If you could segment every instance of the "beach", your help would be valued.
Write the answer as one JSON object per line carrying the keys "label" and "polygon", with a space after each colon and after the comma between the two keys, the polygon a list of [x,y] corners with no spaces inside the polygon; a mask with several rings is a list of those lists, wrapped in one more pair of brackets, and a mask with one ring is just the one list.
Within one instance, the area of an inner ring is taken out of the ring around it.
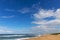
{"label": "beach", "polygon": [[43,36],[33,38],[27,39],[25,40],[60,40],[60,34],[56,35],[53,35],[50,34],[46,35],[41,35]]}

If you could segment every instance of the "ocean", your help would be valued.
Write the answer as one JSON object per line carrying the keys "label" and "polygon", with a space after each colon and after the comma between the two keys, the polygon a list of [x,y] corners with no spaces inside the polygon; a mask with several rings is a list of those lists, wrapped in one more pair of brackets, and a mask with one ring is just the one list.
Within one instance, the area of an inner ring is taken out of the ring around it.
{"label": "ocean", "polygon": [[0,34],[0,40],[22,40],[27,39],[33,37],[35,37],[35,35],[29,34]]}

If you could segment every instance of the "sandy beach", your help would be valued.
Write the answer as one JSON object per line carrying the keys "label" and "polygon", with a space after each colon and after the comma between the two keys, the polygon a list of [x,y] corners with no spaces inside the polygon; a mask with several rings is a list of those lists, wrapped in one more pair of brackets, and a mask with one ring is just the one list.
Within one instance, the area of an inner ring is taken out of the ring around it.
{"label": "sandy beach", "polygon": [[42,36],[29,39],[26,40],[60,40],[60,34],[56,35],[53,35],[50,34],[46,35],[42,35]]}

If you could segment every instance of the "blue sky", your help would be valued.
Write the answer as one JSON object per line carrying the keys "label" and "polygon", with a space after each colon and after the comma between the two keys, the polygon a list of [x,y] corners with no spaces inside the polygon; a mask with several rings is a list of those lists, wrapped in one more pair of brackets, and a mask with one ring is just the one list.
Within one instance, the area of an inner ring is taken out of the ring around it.
{"label": "blue sky", "polygon": [[[53,32],[50,30],[54,30],[55,33],[57,30],[57,29],[60,30],[57,28],[60,28],[59,25],[60,27],[60,21],[59,23],[60,18],[59,20],[60,16],[60,13],[59,15],[60,9],[60,0],[0,0],[0,32],[3,33],[18,33],[16,32],[22,33],[43,33],[44,32],[49,33],[49,31]],[[49,25],[50,27],[48,27]],[[55,23],[57,24],[54,24]],[[52,24],[53,24],[54,25],[52,25]],[[46,26],[46,27],[45,28],[45,26]],[[54,26],[54,27],[53,28],[53,26]],[[48,29],[49,29],[49,30],[48,31]],[[42,31],[41,32],[41,30],[42,30]],[[45,30],[47,31],[44,31]],[[35,31],[36,31],[37,32],[35,32]],[[59,32],[60,31],[58,31],[58,32]],[[50,25],[51,25],[51,26],[50,26]]]}

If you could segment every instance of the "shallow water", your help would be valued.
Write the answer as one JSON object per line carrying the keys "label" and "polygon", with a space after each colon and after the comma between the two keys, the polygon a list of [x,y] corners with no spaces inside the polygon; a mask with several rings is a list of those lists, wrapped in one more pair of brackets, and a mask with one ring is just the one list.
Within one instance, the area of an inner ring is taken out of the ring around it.
{"label": "shallow water", "polygon": [[31,37],[34,37],[34,35],[29,35],[25,34],[27,35],[23,34],[22,35],[20,34],[0,34],[0,40],[22,40],[27,39]]}
{"label": "shallow water", "polygon": [[15,38],[17,39],[0,39],[1,40],[19,40],[30,39],[28,38],[21,38],[23,39],[19,38]]}

